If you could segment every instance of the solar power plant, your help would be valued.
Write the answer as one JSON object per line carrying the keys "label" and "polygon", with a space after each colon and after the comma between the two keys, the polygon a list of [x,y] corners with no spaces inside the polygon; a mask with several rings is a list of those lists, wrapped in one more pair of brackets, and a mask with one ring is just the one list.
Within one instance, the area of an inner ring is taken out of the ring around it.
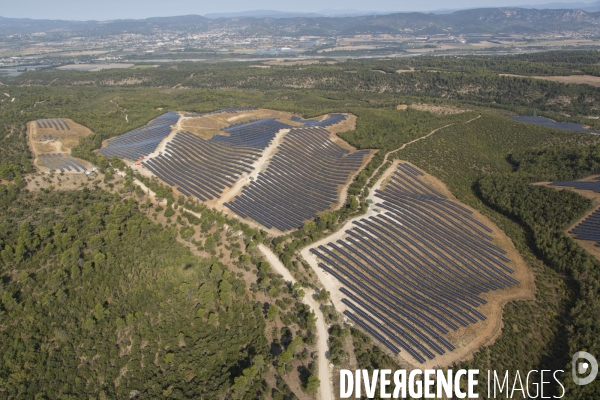
{"label": "solar power plant", "polygon": [[421,363],[456,349],[445,337],[448,333],[486,319],[476,308],[487,302],[480,295],[520,283],[510,275],[514,272],[507,264],[506,251],[492,244],[491,229],[473,218],[471,211],[447,199],[420,179],[423,173],[408,164],[400,164],[385,188],[376,192],[376,197],[381,200],[376,205],[383,213],[353,221],[353,227],[345,232],[345,238],[309,249],[318,258],[320,267],[342,283],[341,293],[346,297],[341,301],[347,306],[346,316],[371,334],[395,354],[404,351]]}
{"label": "solar power plant", "polygon": [[583,221],[569,232],[576,235],[576,239],[594,241],[600,242],[600,209],[595,211]]}
{"label": "solar power plant", "polygon": [[194,196],[200,200],[205,201],[220,197],[224,189],[232,186],[237,180],[241,174],[252,170],[252,164],[261,154],[261,148],[240,145],[240,146],[210,140],[206,140],[188,132],[176,133],[173,140],[166,145],[165,153],[146,161],[142,164],[166,183],[172,186],[177,186],[179,191],[187,196]]}
{"label": "solar power plant", "polygon": [[275,118],[271,118],[233,125],[222,130],[230,134],[229,136],[217,135],[213,136],[210,141],[226,144],[233,146],[243,146],[254,147],[262,149],[266,148],[273,139],[279,130],[289,128],[289,125],[279,122]]}
{"label": "solar power plant", "polygon": [[587,190],[593,191],[600,194],[600,181],[591,181],[587,182],[573,181],[558,181],[556,182],[552,182],[549,186],[558,186],[571,187],[576,189]]}
{"label": "solar power plant", "polygon": [[330,209],[338,200],[340,186],[345,184],[351,175],[359,169],[369,151],[359,151],[351,153],[330,140],[328,131],[318,127],[309,128],[293,128],[285,136],[277,152],[273,157],[265,171],[259,173],[257,179],[243,188],[241,193],[225,206],[244,218],[249,217],[268,228],[276,228],[283,231],[301,227],[305,221],[317,217],[318,213]]}
{"label": "solar power plant", "polygon": [[36,120],[35,122],[37,127],[40,128],[49,129],[62,130],[62,131],[66,130],[70,130],[70,128],[68,124],[64,119],[60,118],[58,119],[48,119]]}
{"label": "solar power plant", "polygon": [[127,158],[131,160],[136,160],[149,154],[155,151],[158,146],[163,139],[170,134],[172,125],[178,121],[179,117],[177,113],[170,112],[162,115],[142,127],[129,132],[109,140],[107,146],[100,149],[99,152],[105,156],[111,158],[116,155],[119,158]]}
{"label": "solar power plant", "polygon": [[[577,239],[595,241],[600,242],[600,210],[596,210],[589,216],[569,232],[575,235]],[[597,180],[584,182],[578,181],[562,181],[552,182],[549,186],[556,186],[571,187],[576,189],[593,191],[600,194],[600,178],[597,178]],[[599,242],[596,246],[600,246]]]}
{"label": "solar power plant", "polygon": [[230,108],[218,110],[206,113],[190,113],[183,115],[186,117],[199,117],[203,116],[210,115],[225,113],[235,113],[245,111],[255,111],[259,109],[257,108],[245,108],[241,107],[243,108]]}
{"label": "solar power plant", "polygon": [[346,116],[342,114],[330,114],[328,118],[327,118],[322,121],[313,120],[309,119],[304,119],[296,116],[292,116],[291,121],[303,123],[305,126],[324,127],[328,127],[336,124],[346,119]]}
{"label": "solar power plant", "polygon": [[75,159],[69,156],[64,156],[59,153],[55,153],[51,154],[40,154],[39,159],[40,162],[51,171],[55,171],[57,170],[61,172],[69,171],[82,172],[86,172],[86,167]]}

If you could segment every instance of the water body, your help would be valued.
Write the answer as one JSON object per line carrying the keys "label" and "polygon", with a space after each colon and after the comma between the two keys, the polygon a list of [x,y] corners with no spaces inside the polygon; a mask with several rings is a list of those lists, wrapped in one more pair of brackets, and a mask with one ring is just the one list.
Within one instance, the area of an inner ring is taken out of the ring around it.
{"label": "water body", "polygon": [[590,129],[586,128],[581,124],[566,122],[557,122],[550,119],[544,117],[532,116],[516,116],[510,118],[516,121],[533,124],[555,129],[564,130],[574,131],[578,132],[600,134],[600,131]]}
{"label": "water body", "polygon": [[44,69],[48,69],[52,67],[51,65],[21,65],[19,66],[12,66],[0,67],[0,77],[15,77],[26,71],[35,71]]}

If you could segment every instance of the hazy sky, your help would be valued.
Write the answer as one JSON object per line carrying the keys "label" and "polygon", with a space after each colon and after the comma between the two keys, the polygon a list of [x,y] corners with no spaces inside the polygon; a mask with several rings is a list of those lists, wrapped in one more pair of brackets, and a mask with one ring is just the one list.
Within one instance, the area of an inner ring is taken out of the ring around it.
{"label": "hazy sky", "polygon": [[262,9],[286,11],[315,12],[326,9],[354,9],[364,11],[425,11],[429,10],[483,7],[512,6],[526,4],[545,4],[555,1],[560,1],[564,3],[582,2],[582,0],[458,0],[451,1],[439,0],[423,0],[417,1],[395,0],[304,0],[299,2],[275,0],[110,0],[0,0],[0,16],[9,17],[44,19],[101,20],[127,18],[141,18],[193,14],[203,15],[208,13],[241,11]]}

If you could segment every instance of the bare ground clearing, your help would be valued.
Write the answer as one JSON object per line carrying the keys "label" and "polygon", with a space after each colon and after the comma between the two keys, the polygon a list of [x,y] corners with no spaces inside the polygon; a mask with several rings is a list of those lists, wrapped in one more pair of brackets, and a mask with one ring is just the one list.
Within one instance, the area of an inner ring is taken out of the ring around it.
{"label": "bare ground clearing", "polygon": [[198,117],[183,117],[181,121],[180,130],[193,133],[207,140],[218,134],[227,135],[220,130],[234,124],[238,124],[258,119],[275,118],[282,122],[292,126],[300,126],[300,124],[291,120],[292,113],[263,109],[242,111],[235,113],[231,113],[211,114]]}
{"label": "bare ground clearing", "polygon": [[421,103],[419,104],[414,104],[409,107],[415,109],[422,111],[426,111],[431,112],[437,114],[446,115],[462,113],[471,110],[461,109],[456,107],[441,105],[437,105]]}
{"label": "bare ground clearing", "polygon": [[[35,191],[48,188],[53,187],[59,190],[79,190],[85,187],[89,187],[95,183],[102,189],[106,189],[109,186],[96,176],[92,176],[83,174],[66,174],[62,175],[54,173],[50,173],[40,172],[41,173],[30,174],[26,176],[27,181],[26,190]],[[111,182],[114,183],[118,183],[120,178],[116,179],[118,180]]]}

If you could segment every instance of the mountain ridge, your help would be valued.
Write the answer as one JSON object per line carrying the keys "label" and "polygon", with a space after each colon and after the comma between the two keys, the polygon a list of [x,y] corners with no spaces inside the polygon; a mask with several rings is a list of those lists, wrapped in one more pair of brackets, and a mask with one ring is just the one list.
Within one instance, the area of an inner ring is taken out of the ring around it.
{"label": "mountain ridge", "polygon": [[238,17],[213,19],[198,15],[188,15],[169,17],[156,17],[138,20],[80,21],[18,19],[0,17],[0,35],[21,34],[29,34],[37,32],[98,35],[126,33],[151,34],[157,30],[162,30],[182,32],[189,31],[206,31],[212,29],[234,29],[249,35],[297,36],[316,35],[340,35],[412,32],[425,35],[442,33],[463,34],[483,33],[522,34],[529,34],[571,31],[594,28],[600,30],[600,12],[590,12],[579,10],[549,9],[545,10],[518,8],[479,8],[440,14],[415,12],[390,14],[334,17],[297,17],[283,18],[242,16]]}

